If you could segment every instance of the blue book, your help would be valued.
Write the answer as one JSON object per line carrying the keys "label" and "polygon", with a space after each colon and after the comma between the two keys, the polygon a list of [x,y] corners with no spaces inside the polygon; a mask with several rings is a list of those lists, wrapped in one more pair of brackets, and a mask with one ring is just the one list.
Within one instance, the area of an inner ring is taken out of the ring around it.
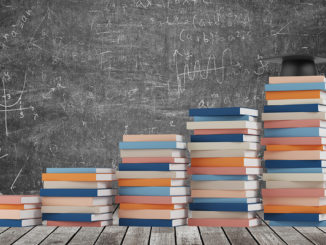
{"label": "blue book", "polygon": [[238,116],[243,115],[258,116],[258,110],[245,108],[237,107],[225,107],[223,108],[208,108],[190,109],[189,112],[189,116],[193,117],[194,116]]}
{"label": "blue book", "polygon": [[227,211],[242,212],[257,211],[262,210],[262,204],[260,203],[246,204],[248,203],[191,203],[189,204],[189,208],[190,210],[203,211]]}
{"label": "blue book", "polygon": [[326,168],[267,168],[267,173],[324,173],[326,172]]}
{"label": "blue book", "polygon": [[264,129],[264,137],[321,137],[326,135],[325,133],[326,129],[321,128],[317,127],[306,127],[304,128],[285,128],[269,129]]}
{"label": "blue book", "polygon": [[260,199],[258,198],[192,198],[192,203],[228,203],[256,203],[260,201]]}
{"label": "blue book", "polygon": [[315,112],[324,111],[321,109],[325,106],[321,106],[318,104],[299,104],[295,105],[276,105],[264,106],[264,111],[265,113],[288,112]]}
{"label": "blue book", "polygon": [[43,220],[60,221],[66,221],[85,222],[91,222],[95,221],[108,220],[112,219],[112,213],[95,214],[83,213],[44,213],[42,214],[42,218]]}
{"label": "blue book", "polygon": [[326,227],[326,221],[316,222],[309,222],[291,221],[270,221],[269,224],[271,226],[288,226],[305,227]]}
{"label": "blue book", "polygon": [[193,121],[198,121],[196,122],[205,121],[254,121],[254,117],[246,115],[242,115],[238,116],[195,116],[193,117]]}
{"label": "blue book", "polygon": [[194,181],[209,181],[226,180],[255,180],[256,178],[255,176],[243,175],[191,175],[191,179]]}
{"label": "blue book", "polygon": [[265,220],[280,221],[291,221],[310,222],[316,222],[325,221],[326,219],[326,214],[322,214],[304,213],[264,213],[264,218]]}
{"label": "blue book", "polygon": [[188,187],[119,187],[119,195],[132,196],[183,196],[188,195],[190,194],[189,189]]}
{"label": "blue book", "polygon": [[325,91],[326,89],[326,83],[324,82],[320,82],[322,83],[293,83],[275,84],[266,84],[265,87],[265,91],[293,91],[312,90],[321,90]]}
{"label": "blue book", "polygon": [[119,144],[119,148],[122,149],[185,149],[186,147],[186,143],[182,142],[170,141],[151,141],[145,142],[120,142]]}
{"label": "blue book", "polygon": [[113,189],[40,189],[40,196],[51,197],[93,197],[106,196],[110,196],[115,195],[115,190]]}
{"label": "blue book", "polygon": [[[245,142],[252,138],[254,138],[247,135],[241,134],[220,134],[216,135],[191,135],[191,142]],[[256,137],[255,135],[254,137]]]}
{"label": "blue book", "polygon": [[167,220],[168,219],[136,219],[120,218],[119,221],[119,226],[133,226],[158,227],[172,227],[176,226],[185,225],[186,223],[186,219]]}
{"label": "blue book", "polygon": [[111,168],[47,168],[46,171],[46,173],[114,173],[114,170]]}
{"label": "blue book", "polygon": [[119,170],[122,171],[169,171],[186,170],[186,164],[180,164],[160,163],[136,163],[138,164],[130,163],[132,164],[125,163],[121,163],[123,164],[119,164]]}
{"label": "blue book", "polygon": [[0,219],[0,227],[21,227],[30,226],[39,225],[43,222],[42,221],[41,219],[22,219],[24,220],[18,219],[20,220],[14,219]]}
{"label": "blue book", "polygon": [[265,167],[270,169],[275,168],[317,168],[326,167],[326,164],[322,163],[325,161],[317,160],[265,160]]}

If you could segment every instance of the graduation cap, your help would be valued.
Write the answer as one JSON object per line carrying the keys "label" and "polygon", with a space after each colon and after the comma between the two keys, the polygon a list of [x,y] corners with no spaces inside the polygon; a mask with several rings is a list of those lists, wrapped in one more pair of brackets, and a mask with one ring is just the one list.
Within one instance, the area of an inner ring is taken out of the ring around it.
{"label": "graduation cap", "polygon": [[262,59],[262,60],[267,61],[278,64],[281,64],[281,71],[280,76],[310,76],[317,75],[316,63],[317,64],[326,63],[326,58],[311,56],[313,55],[306,55],[302,54],[304,55],[290,55],[279,57],[275,57]]}

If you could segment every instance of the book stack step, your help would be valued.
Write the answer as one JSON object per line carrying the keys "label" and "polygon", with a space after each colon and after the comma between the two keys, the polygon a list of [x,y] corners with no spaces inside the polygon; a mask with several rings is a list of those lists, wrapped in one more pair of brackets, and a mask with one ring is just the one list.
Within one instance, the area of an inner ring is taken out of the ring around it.
{"label": "book stack step", "polygon": [[216,108],[190,109],[189,114],[193,121],[187,123],[187,130],[193,130],[191,141],[188,145],[191,158],[191,167],[187,170],[191,177],[191,193],[192,201],[189,206],[191,216],[188,220],[189,226],[242,227],[256,226],[260,224],[260,220],[256,217],[256,212],[262,209],[261,199],[259,197],[259,176],[262,172],[261,164],[261,160],[258,156],[260,148],[259,139],[261,124],[257,119],[258,111],[251,109],[236,107],[231,108]]}
{"label": "book stack step", "polygon": [[112,224],[113,200],[116,193],[113,184],[116,179],[115,172],[112,168],[47,168],[46,173],[42,173],[43,187],[40,191],[40,195],[42,200],[42,214],[43,224],[49,226],[71,226],[100,227]]}
{"label": "book stack step", "polygon": [[325,93],[326,89],[325,76],[293,76],[291,77],[269,77],[269,84],[265,85],[267,105],[262,116],[264,123],[264,136],[261,141],[267,147],[264,156],[266,170],[262,177],[266,182],[266,189],[262,190],[264,209],[264,217],[271,226],[326,226],[326,137],[326,108]]}
{"label": "book stack step", "polygon": [[186,144],[182,135],[162,134],[164,135],[123,135],[123,141],[119,145],[122,160],[119,166],[119,170],[117,174],[119,190],[119,194],[116,198],[116,202],[120,203],[119,216],[119,226],[146,226],[169,227],[184,225],[186,224],[188,211],[186,206],[190,198],[190,191],[187,185],[187,174],[186,172],[188,161],[185,154]]}
{"label": "book stack step", "polygon": [[32,195],[0,195],[0,227],[21,227],[38,225],[42,223],[41,215],[41,200],[40,196]]}

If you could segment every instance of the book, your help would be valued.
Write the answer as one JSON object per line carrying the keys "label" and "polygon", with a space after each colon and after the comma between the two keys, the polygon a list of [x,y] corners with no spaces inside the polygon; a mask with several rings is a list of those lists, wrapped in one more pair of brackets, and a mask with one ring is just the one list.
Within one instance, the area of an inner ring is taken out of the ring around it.
{"label": "book", "polygon": [[298,104],[319,104],[326,105],[326,99],[322,98],[317,98],[313,99],[295,99],[273,100],[269,100],[267,101],[267,105],[281,105]]}
{"label": "book", "polygon": [[265,151],[264,154],[264,159],[267,160],[326,160],[326,152],[324,151],[314,151],[306,150],[304,151]]}
{"label": "book", "polygon": [[266,171],[268,173],[326,173],[326,168],[271,168],[267,168]]}
{"label": "book", "polygon": [[187,220],[185,219],[163,220],[165,219],[134,219],[120,218],[119,221],[119,226],[135,226],[146,227],[150,226],[155,227],[173,227],[177,226],[186,225]]}
{"label": "book", "polygon": [[300,104],[296,105],[278,105],[264,106],[264,112],[266,113],[285,112],[325,112],[326,110],[326,106],[317,104]]}
{"label": "book", "polygon": [[282,120],[298,120],[313,119],[326,120],[326,113],[324,112],[283,112],[279,113],[275,112],[276,113],[262,113],[262,119],[263,121]]}
{"label": "book", "polygon": [[162,186],[186,186],[186,180],[184,179],[119,179],[118,182],[118,186]]}
{"label": "book", "polygon": [[266,145],[266,150],[269,151],[283,151],[300,150],[298,151],[307,150],[317,150],[321,151],[326,150],[326,146],[324,145]]}
{"label": "book", "polygon": [[85,222],[100,221],[104,220],[108,220],[112,219],[112,213],[95,214],[81,213],[44,213],[42,214],[42,218],[43,220],[60,221],[70,221]]}
{"label": "book", "polygon": [[322,137],[326,136],[326,129],[322,128],[314,127],[307,127],[303,128],[286,128],[268,129],[264,129],[264,137]]}
{"label": "book", "polygon": [[109,226],[113,224],[112,220],[99,221],[89,222],[83,222],[65,221],[58,221],[46,220],[42,222],[44,226],[54,226],[73,227],[100,227]]}
{"label": "book", "polygon": [[165,179],[172,179],[174,178],[179,179],[183,179],[187,178],[187,172],[185,171],[138,171],[117,171],[117,173],[116,174],[118,179]]}
{"label": "book", "polygon": [[40,196],[32,195],[0,195],[0,204],[36,204],[41,203],[41,199]]}
{"label": "book", "polygon": [[115,170],[111,168],[46,168],[46,173],[111,173],[111,174],[115,172]]}
{"label": "book", "polygon": [[119,205],[119,209],[122,210],[170,210],[181,209],[185,209],[187,206],[183,204],[144,204],[126,203],[122,203]]}
{"label": "book", "polygon": [[137,142],[120,142],[119,144],[119,148],[128,150],[129,149],[185,149],[186,147],[186,143],[182,142],[170,141],[150,141],[146,142],[144,141],[141,141]]}
{"label": "book", "polygon": [[82,182],[89,181],[111,181],[116,180],[116,178],[115,174],[105,174],[85,173],[42,173],[42,180],[45,181],[84,181]]}
{"label": "book", "polygon": [[191,218],[196,219],[205,219],[203,218],[212,219],[251,219],[256,218],[256,212],[244,212],[216,211],[191,211]]}
{"label": "book", "polygon": [[245,212],[258,211],[262,210],[262,204],[260,203],[249,204],[239,203],[190,203],[189,205],[189,209],[192,210],[211,211],[226,211],[241,212]]}
{"label": "book", "polygon": [[189,151],[198,150],[214,150],[219,149],[217,150],[228,149],[226,150],[234,149],[253,150],[259,150],[260,148],[260,144],[256,143],[244,142],[239,143],[233,142],[190,142],[192,143],[188,143],[188,149]]}
{"label": "book", "polygon": [[42,205],[45,206],[95,206],[112,205],[113,202],[112,197],[42,197]]}
{"label": "book", "polygon": [[40,189],[40,196],[53,197],[93,197],[108,196],[112,196],[116,194],[116,190],[114,189]]}
{"label": "book", "polygon": [[258,117],[258,110],[245,108],[239,107],[224,107],[222,108],[208,108],[190,109],[189,111],[189,115],[190,117],[197,116],[235,116],[246,115]]}
{"label": "book", "polygon": [[258,158],[254,158],[234,157],[225,157],[223,158],[193,158],[191,161],[191,165],[195,167],[195,166],[216,167],[223,166],[228,165],[226,166],[232,167],[232,164],[234,167],[247,166],[260,166],[261,160]]}
{"label": "book", "polygon": [[43,205],[41,208],[41,212],[44,213],[106,213],[113,212],[114,210],[112,205],[108,206],[47,206]]}
{"label": "book", "polygon": [[192,203],[228,203],[257,203],[261,201],[261,199],[259,198],[192,198]]}
{"label": "book", "polygon": [[242,115],[238,116],[194,116],[193,119],[195,121],[250,121],[257,122],[257,117],[246,115]]}
{"label": "book", "polygon": [[153,141],[176,141],[181,142],[179,141],[184,141],[184,137],[182,135],[172,134],[149,134],[147,135],[143,134],[140,134],[136,135],[123,135],[123,141],[126,142],[137,142],[142,141],[140,142]]}
{"label": "book", "polygon": [[39,218],[43,215],[41,215],[41,210],[39,209],[35,209],[31,210],[0,210],[0,219],[11,219],[15,220],[22,219],[32,219]]}
{"label": "book", "polygon": [[326,221],[316,222],[309,222],[291,221],[270,221],[269,224],[271,226],[285,226],[306,227],[326,227]]}
{"label": "book", "polygon": [[194,198],[245,198],[258,197],[258,191],[256,190],[196,190],[192,189],[191,192],[191,197]]}
{"label": "book", "polygon": [[316,90],[320,90],[325,91],[326,89],[326,83],[324,82],[319,82],[321,83],[315,82],[317,83],[292,83],[274,84],[265,84],[265,91],[297,91]]}
{"label": "book", "polygon": [[274,168],[319,168],[326,167],[326,161],[318,160],[266,160],[265,163],[265,167],[269,169]]}
{"label": "book", "polygon": [[121,163],[123,164],[119,164],[119,171],[184,171],[187,169],[187,165],[185,164],[179,164],[159,163],[129,163],[131,164],[125,163]]}
{"label": "book", "polygon": [[282,188],[278,189],[274,188],[276,189],[262,189],[262,196],[265,197],[326,197],[326,189],[310,188],[294,188],[296,189],[288,188]]}
{"label": "book", "polygon": [[266,205],[286,205],[295,206],[299,204],[301,205],[299,206],[325,206],[326,204],[326,198],[324,197],[265,197],[263,200],[263,204]]}
{"label": "book", "polygon": [[190,161],[186,158],[181,158],[163,157],[134,157],[130,158],[122,158],[122,163],[187,163]]}
{"label": "book", "polygon": [[188,213],[188,209],[170,210],[142,210],[129,210],[119,209],[119,218],[141,219],[165,219],[169,220],[174,219],[180,219],[187,218]]}
{"label": "book", "polygon": [[265,96],[266,100],[284,100],[303,99],[325,99],[326,97],[326,93],[322,91],[318,90],[307,90],[303,91],[269,91],[265,92]]}
{"label": "book", "polygon": [[127,150],[122,150],[124,149],[120,150],[120,154],[121,158],[140,157],[167,157],[180,158],[184,158],[185,156],[185,152],[184,150],[174,149],[147,149]]}
{"label": "book", "polygon": [[191,177],[192,180],[199,181],[205,181],[230,180],[244,180],[242,181],[249,180],[256,180],[258,177],[255,175],[211,175],[203,174],[205,175],[199,174],[192,174]]}
{"label": "book", "polygon": [[112,188],[112,182],[110,181],[92,181],[94,182],[88,181],[43,181],[43,185],[44,189],[103,189]]}
{"label": "book", "polygon": [[[248,135],[238,134],[228,134],[224,135],[191,135],[191,142],[224,142],[219,144],[216,143],[216,145],[221,145],[225,142],[227,142],[230,144],[228,145],[233,145],[238,146],[236,145],[240,144],[235,142],[259,142],[259,136]],[[189,147],[189,142],[188,145]],[[230,148],[233,149],[235,148]]]}
{"label": "book", "polygon": [[201,175],[206,175],[204,174],[211,175],[255,175],[262,174],[262,168],[256,167],[207,167],[191,167],[187,169],[188,174]]}
{"label": "book", "polygon": [[190,189],[187,187],[119,187],[119,195],[132,196],[130,195],[145,196],[175,196],[190,195]]}
{"label": "book", "polygon": [[265,220],[282,221],[291,221],[310,222],[314,222],[325,221],[326,219],[326,214],[320,214],[300,213],[264,213],[264,218]]}
{"label": "book", "polygon": [[268,181],[326,181],[326,174],[318,173],[264,173],[263,176],[263,180]]}
{"label": "book", "polygon": [[18,220],[10,219],[0,219],[0,227],[20,227],[33,226],[42,224],[42,219],[23,219],[25,220],[17,219]]}
{"label": "book", "polygon": [[226,157],[246,157],[257,158],[258,156],[258,151],[247,150],[237,149],[234,149],[230,150],[201,150],[191,151],[190,153],[190,157],[193,158],[208,158],[213,157],[211,158]]}
{"label": "book", "polygon": [[207,189],[214,190],[218,189],[229,190],[241,190],[258,189],[260,185],[259,186],[259,181],[191,181],[191,188],[194,189]]}
{"label": "book", "polygon": [[24,210],[37,209],[41,208],[41,204],[0,204],[0,210]]}
{"label": "book", "polygon": [[265,121],[264,124],[264,128],[294,128],[313,127],[318,127],[325,128],[326,126],[326,121],[318,120],[319,119],[314,119],[308,120],[310,119],[307,119],[303,120],[285,120]]}
{"label": "book", "polygon": [[187,122],[186,127],[188,130],[207,129],[261,129],[261,123],[259,122],[239,121],[204,121],[202,122]]}
{"label": "book", "polygon": [[189,218],[188,221],[188,226],[200,226],[219,227],[251,227],[260,225],[260,220],[255,218],[253,219],[226,219],[206,218],[199,218],[201,219],[195,218]]}
{"label": "book", "polygon": [[193,132],[194,135],[216,135],[223,134],[221,135],[230,134],[239,134],[254,135],[258,135],[260,134],[260,130],[252,129],[195,129]]}
{"label": "book", "polygon": [[324,82],[326,81],[324,76],[320,75],[316,75],[312,76],[274,76],[276,77],[270,76],[269,79],[269,84],[295,83],[315,83]]}
{"label": "book", "polygon": [[265,205],[264,207],[264,211],[267,213],[320,213],[325,214],[326,212],[326,206],[295,206],[277,205]]}
{"label": "book", "polygon": [[270,137],[266,138],[261,138],[261,145],[283,145],[281,144],[288,145],[325,145],[326,143],[326,138],[316,137]]}
{"label": "book", "polygon": [[115,197],[115,202],[118,203],[123,203],[152,204],[185,204],[189,202],[190,200],[190,196],[119,196],[119,195]]}
{"label": "book", "polygon": [[266,184],[266,188],[270,189],[279,188],[321,188],[325,189],[326,187],[326,182],[321,181],[317,182],[319,181],[267,181]]}

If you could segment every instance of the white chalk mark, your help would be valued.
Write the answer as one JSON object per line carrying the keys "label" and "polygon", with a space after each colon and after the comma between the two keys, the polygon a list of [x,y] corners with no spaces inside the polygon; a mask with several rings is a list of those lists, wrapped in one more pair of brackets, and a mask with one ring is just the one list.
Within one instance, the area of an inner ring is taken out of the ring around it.
{"label": "white chalk mark", "polygon": [[10,188],[11,191],[14,191],[12,190],[16,187],[14,186],[17,180],[21,174],[22,171],[24,167],[22,167],[15,178]]}
{"label": "white chalk mark", "polygon": [[282,32],[286,27],[292,23],[292,21],[290,21],[285,25],[280,29],[280,30],[273,34],[271,35],[273,36],[282,34],[286,34],[287,33],[282,33]]}
{"label": "white chalk mark", "polygon": [[8,156],[8,154],[3,154],[5,155],[0,156],[0,159],[4,158]]}

